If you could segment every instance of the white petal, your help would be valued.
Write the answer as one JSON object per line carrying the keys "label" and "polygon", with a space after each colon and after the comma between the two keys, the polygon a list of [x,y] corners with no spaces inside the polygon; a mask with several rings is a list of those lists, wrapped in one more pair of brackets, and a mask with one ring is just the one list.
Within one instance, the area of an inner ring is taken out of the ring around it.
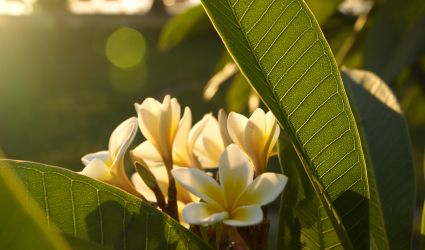
{"label": "white petal", "polygon": [[174,139],[175,134],[172,134],[172,127],[173,117],[172,109],[170,103],[170,97],[168,94],[166,97],[165,95],[162,105],[161,113],[159,122],[159,126],[157,129],[159,132],[158,138],[157,138],[160,151],[162,156],[168,158],[166,157],[171,157],[172,144]]}
{"label": "white petal", "polygon": [[224,211],[216,210],[214,207],[202,202],[198,203],[191,203],[186,206],[183,210],[183,218],[188,224],[197,225],[209,225],[214,224],[228,217],[228,213]]}
{"label": "white petal", "polygon": [[83,164],[87,166],[87,165],[95,159],[101,160],[103,162],[107,165],[109,166],[111,164],[110,155],[109,151],[105,151],[101,151],[94,153],[88,154],[82,157],[82,160]]}
{"label": "white petal", "polygon": [[229,135],[233,142],[234,142],[240,146],[240,147],[244,148],[244,138],[245,128],[248,121],[248,119],[244,116],[240,114],[233,112],[231,112],[228,117],[227,123],[227,127]]}
{"label": "white petal", "polygon": [[207,137],[203,137],[201,142],[202,144],[202,150],[197,150],[195,151],[201,163],[202,167],[208,169],[217,168],[219,164],[219,161],[220,157],[224,150],[224,145],[219,142],[216,141],[218,140],[213,140]]}
{"label": "white petal", "polygon": [[223,209],[224,205],[224,200],[222,191],[220,187],[216,181],[212,177],[208,175],[204,172],[198,169],[192,168],[179,168],[177,169],[173,169],[172,173],[176,181],[178,182],[190,192],[197,196],[206,202],[214,206],[217,210]]}
{"label": "white petal", "polygon": [[234,210],[231,214],[229,219],[225,219],[223,222],[224,224],[237,227],[255,225],[260,223],[263,219],[263,213],[261,207],[256,205],[251,205],[253,206],[246,206],[240,207]]}
{"label": "white petal", "polygon": [[156,198],[153,192],[144,182],[138,173],[134,173],[131,178],[131,180],[137,192],[138,192],[144,196],[148,201],[152,202],[156,202]]}
{"label": "white petal", "polygon": [[224,150],[224,144],[221,136],[220,129],[219,125],[216,119],[212,115],[208,121],[199,138],[195,143],[193,150],[194,153],[198,158],[203,168],[217,168],[218,166],[219,159],[221,155]]}
{"label": "white petal", "polygon": [[155,177],[158,185],[165,197],[168,197],[168,182],[169,184],[166,168],[165,166],[162,166],[158,167],[150,168],[150,169],[152,173]]}
{"label": "white petal", "polygon": [[112,160],[113,159],[122,157],[129,146],[133,140],[136,134],[137,130],[138,122],[136,117],[131,117],[120,124],[116,128],[112,133],[110,137],[109,144],[109,149]]}
{"label": "white petal", "polygon": [[177,131],[179,125],[181,114],[181,108],[176,98],[172,98],[170,102],[172,113],[172,120],[171,129],[172,129],[171,133],[173,137],[173,139]]}
{"label": "white petal", "polygon": [[156,100],[152,98],[146,98],[141,105],[136,103],[135,105],[138,116],[139,127],[144,137],[152,143],[155,147],[159,147],[157,140],[159,135],[159,121],[161,113],[161,104]]}
{"label": "white petal", "polygon": [[225,150],[222,155],[220,159],[219,168],[219,174],[220,182],[227,204],[227,208],[233,208],[233,204],[252,181],[253,179],[253,167],[248,159],[238,146],[234,144],[230,144]]}
{"label": "white petal", "polygon": [[237,202],[237,206],[256,205],[262,206],[274,201],[283,190],[287,182],[287,177],[281,174],[271,173],[263,173],[256,178],[246,189]]}
{"label": "white petal", "polygon": [[150,141],[144,141],[144,142],[138,145],[135,149],[131,151],[132,156],[137,160],[145,162],[149,167],[151,167],[163,165],[162,159],[156,148],[154,147]]}
{"label": "white petal", "polygon": [[190,225],[185,222],[183,218],[183,210],[186,205],[186,204],[178,200],[177,203],[178,212],[179,220],[181,225],[188,229],[190,228]]}
{"label": "white petal", "polygon": [[192,152],[192,150],[196,141],[199,137],[208,124],[210,119],[212,118],[212,115],[210,114],[206,114],[202,119],[193,126],[190,132],[189,137],[188,143],[189,145],[189,151]]}
{"label": "white petal", "polygon": [[261,168],[261,169],[265,168],[267,160],[263,155],[263,151],[267,152],[268,149],[263,149],[267,139],[265,136],[266,129],[265,112],[261,109],[256,109],[249,119],[246,126],[245,131],[245,135],[244,139],[245,145],[245,150],[247,154],[251,157],[256,168]]}
{"label": "white petal", "polygon": [[271,111],[268,111],[265,116],[266,124],[266,129],[267,127],[266,134],[268,135],[272,134],[272,131],[275,126],[276,123],[277,125],[276,119]]}
{"label": "white petal", "polygon": [[91,178],[106,182],[111,180],[111,178],[112,178],[110,173],[109,168],[102,160],[98,159],[94,159],[90,161],[86,166],[80,173]]}
{"label": "white petal", "polygon": [[129,146],[134,139],[137,131],[137,126],[138,122],[136,117],[131,117],[119,125],[113,132],[110,138],[109,145],[109,149],[112,162],[111,166],[111,172],[115,174],[121,174],[119,175],[125,174],[123,162],[125,154]]}
{"label": "white petal", "polygon": [[274,148],[276,144],[279,137],[280,131],[280,127],[279,127],[276,122],[274,129],[274,131],[270,136],[266,144],[267,149],[268,149],[267,153],[267,157],[269,157],[271,155],[272,151]]}
{"label": "white petal", "polygon": [[266,115],[266,125],[267,129],[266,133],[267,141],[265,145],[265,146],[267,149],[267,155],[271,155],[270,154],[276,143],[280,133],[280,128],[278,124],[277,123],[276,119],[272,113],[272,112],[268,111]]}
{"label": "white petal", "polygon": [[187,167],[191,165],[191,157],[190,157],[187,145],[188,143],[189,132],[191,128],[192,122],[192,117],[190,108],[186,107],[182,118],[180,121],[178,129],[174,140],[173,147],[173,162],[178,165]]}

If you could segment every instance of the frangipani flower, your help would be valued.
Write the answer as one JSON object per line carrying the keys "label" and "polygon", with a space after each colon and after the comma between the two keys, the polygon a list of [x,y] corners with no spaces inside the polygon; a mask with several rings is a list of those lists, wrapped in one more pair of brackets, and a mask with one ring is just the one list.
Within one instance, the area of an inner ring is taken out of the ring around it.
{"label": "frangipani flower", "polygon": [[[183,167],[201,167],[197,157],[194,154],[194,146],[199,137],[211,118],[214,118],[209,114],[205,115],[202,120],[198,122],[192,127],[192,116],[191,111],[187,106],[181,119],[177,130],[172,148],[172,153],[173,165]],[[150,141],[145,141],[133,150],[132,153],[136,160],[140,159],[142,161],[146,162],[147,165],[151,167],[160,166],[165,166],[161,156]]]}
{"label": "frangipani flower", "polygon": [[125,172],[124,165],[124,159],[125,153],[136,135],[138,123],[136,117],[131,117],[119,125],[112,133],[109,142],[109,150],[88,154],[82,157],[82,161],[86,166],[80,173],[95,179],[114,185],[134,194],[137,194],[132,184],[129,180]]}
{"label": "frangipani flower", "polygon": [[[154,193],[146,184],[137,172],[132,175],[131,180],[136,190],[148,201],[156,203],[157,201],[156,197]],[[182,222],[182,213],[184,206],[188,203],[199,200],[197,197],[191,194],[185,189],[181,185],[177,184],[176,186],[177,190],[177,204],[179,217],[179,221]],[[159,167],[150,168],[151,173],[155,176],[156,181],[164,197],[166,201],[168,197],[168,184],[167,171],[164,165]],[[188,228],[190,226],[186,223],[182,223],[182,225]]]}
{"label": "frangipani flower", "polygon": [[[167,171],[164,165],[159,167],[151,168],[149,169],[155,177],[158,185],[166,200],[168,196],[168,184]],[[136,190],[145,197],[147,201],[153,202],[157,201],[155,196],[153,192],[145,183],[137,172],[132,175],[131,180],[133,183]],[[177,189],[177,199],[184,204],[197,200],[186,190],[180,185],[176,185]]]}
{"label": "frangipani flower", "polygon": [[220,159],[219,168],[219,173],[220,185],[210,176],[198,169],[190,168],[181,168],[172,170],[172,174],[177,181],[188,190],[200,198],[202,201],[188,204],[183,210],[183,218],[187,223],[196,225],[211,224],[221,221],[225,224],[232,226],[246,226],[258,224],[263,220],[263,213],[261,207],[275,200],[284,188],[287,182],[287,177],[281,174],[269,173],[263,173],[253,180],[254,172],[252,164],[243,152],[236,145],[232,144],[225,149]]}
{"label": "frangipani flower", "polygon": [[155,147],[166,166],[172,163],[172,146],[176,135],[180,120],[181,107],[175,98],[170,98],[170,96],[166,95],[162,103],[152,98],[146,98],[142,104],[135,103],[136,112],[138,113],[139,126],[142,133],[147,140]]}
{"label": "frangipani flower", "polygon": [[[199,161],[204,169],[215,168],[219,165],[219,161],[220,157],[224,150],[226,146],[230,144],[230,141],[225,138],[222,133],[220,127],[219,122],[213,116],[209,116],[208,121],[201,133],[198,140],[195,142],[194,153],[198,157]],[[221,110],[218,117],[225,111]]]}
{"label": "frangipani flower", "polygon": [[262,109],[256,109],[249,119],[242,115],[237,113],[231,112],[228,117],[227,124],[227,128],[229,135],[233,141],[235,143],[242,148],[247,155],[251,158],[256,170],[256,174],[263,173],[266,169],[269,157],[276,143],[279,136],[280,130],[275,118],[269,110],[266,115]]}

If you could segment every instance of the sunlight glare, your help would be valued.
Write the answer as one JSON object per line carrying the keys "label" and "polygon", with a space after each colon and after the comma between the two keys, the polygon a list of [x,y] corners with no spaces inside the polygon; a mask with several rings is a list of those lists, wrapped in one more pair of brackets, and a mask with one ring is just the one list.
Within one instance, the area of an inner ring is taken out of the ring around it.
{"label": "sunlight glare", "polygon": [[147,13],[151,8],[154,0],[69,0],[69,8],[72,13],[77,14],[122,14],[126,15],[143,14]]}
{"label": "sunlight glare", "polygon": [[0,0],[0,15],[8,15],[15,16],[28,15],[32,14],[34,8],[33,7],[35,0]]}
{"label": "sunlight glare", "polygon": [[189,8],[200,4],[200,0],[163,0],[163,2],[166,8],[166,10],[169,14],[173,15],[178,14],[184,11]]}

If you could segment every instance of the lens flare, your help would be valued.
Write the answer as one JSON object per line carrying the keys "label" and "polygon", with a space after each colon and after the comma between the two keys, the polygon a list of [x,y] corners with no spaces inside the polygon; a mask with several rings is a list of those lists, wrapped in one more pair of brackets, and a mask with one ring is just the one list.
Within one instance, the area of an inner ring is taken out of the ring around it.
{"label": "lens flare", "polygon": [[124,69],[133,67],[141,63],[145,55],[146,49],[146,45],[145,40],[142,34],[138,31],[131,28],[125,27],[117,30],[110,35],[107,40],[106,47],[106,56],[111,63],[116,67]]}

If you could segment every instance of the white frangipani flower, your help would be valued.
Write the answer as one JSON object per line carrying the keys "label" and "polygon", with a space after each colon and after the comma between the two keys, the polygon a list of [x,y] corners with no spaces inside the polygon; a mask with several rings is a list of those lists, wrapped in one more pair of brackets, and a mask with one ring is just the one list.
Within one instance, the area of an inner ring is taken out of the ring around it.
{"label": "white frangipani flower", "polygon": [[[147,201],[153,202],[157,202],[154,192],[148,187],[137,172],[132,175],[131,180],[136,190],[145,197]],[[154,176],[161,191],[166,200],[168,196],[168,184],[167,171],[164,165],[160,167],[150,168],[150,170]],[[178,191],[177,194],[177,199],[184,204],[191,202],[195,200],[193,196],[191,196],[189,192],[184,189],[179,185],[176,185]]]}
{"label": "white frangipani flower", "polygon": [[201,170],[192,168],[185,168],[173,169],[172,173],[175,179],[184,187],[192,193],[199,197],[202,201],[189,203],[183,210],[183,218],[187,223],[197,225],[213,224],[220,221],[227,225],[234,226],[246,226],[258,224],[263,220],[263,213],[261,207],[275,200],[284,188],[287,182],[287,177],[281,174],[269,173],[263,173],[253,180],[254,172],[252,164],[241,150],[236,145],[232,144],[225,149],[220,159],[219,168],[219,173],[220,185],[210,176]]}
{"label": "white frangipani flower", "polygon": [[[146,184],[137,172],[132,175],[131,180],[136,190],[148,201],[156,203],[157,201],[156,197],[154,193]],[[168,187],[169,181],[167,177],[167,171],[164,165],[158,167],[150,168],[151,173],[153,174],[160,189],[166,201],[168,197]],[[185,205],[188,203],[199,200],[198,198],[190,193],[180,185],[178,184],[176,185],[177,193],[177,204],[179,216],[179,221],[182,222],[182,212]],[[182,223],[182,225],[188,228],[188,224]]]}
{"label": "white frangipani flower", "polygon": [[265,114],[263,110],[258,108],[254,112],[249,119],[242,115],[237,113],[231,112],[228,117],[227,124],[227,128],[229,135],[233,141],[235,143],[242,148],[245,153],[251,158],[256,170],[256,174],[261,174],[266,170],[269,157],[276,143],[279,136],[280,130],[275,118],[270,111]]}
{"label": "white frangipani flower", "polygon": [[109,150],[88,154],[82,157],[82,162],[84,163],[85,167],[80,173],[95,179],[114,185],[136,195],[137,193],[126,175],[124,167],[124,159],[125,153],[136,135],[138,123],[136,117],[131,117],[119,125],[112,133],[109,142]]}
{"label": "white frangipani flower", "polygon": [[162,103],[152,98],[146,98],[141,104],[135,103],[136,111],[138,115],[139,126],[141,131],[144,136],[156,149],[166,165],[172,164],[172,146],[179,126],[181,109],[177,99],[173,98],[166,94]]}
{"label": "white frangipani flower", "polygon": [[[198,158],[201,164],[204,169],[217,168],[219,164],[219,159],[225,148],[229,143],[223,136],[220,127],[219,123],[215,117],[209,116],[207,123],[201,133],[198,140],[195,142],[194,153]],[[218,113],[221,114],[222,112]]]}
{"label": "white frangipani flower", "polygon": [[[208,123],[212,116],[209,114],[205,115],[201,121],[197,122],[192,128],[192,117],[191,110],[186,106],[182,119],[180,121],[174,140],[172,151],[173,165],[183,167],[201,167],[197,157],[193,154],[195,143]],[[149,167],[161,166],[165,166],[161,156],[150,141],[145,141],[133,150],[132,153],[136,160],[144,161]]]}

